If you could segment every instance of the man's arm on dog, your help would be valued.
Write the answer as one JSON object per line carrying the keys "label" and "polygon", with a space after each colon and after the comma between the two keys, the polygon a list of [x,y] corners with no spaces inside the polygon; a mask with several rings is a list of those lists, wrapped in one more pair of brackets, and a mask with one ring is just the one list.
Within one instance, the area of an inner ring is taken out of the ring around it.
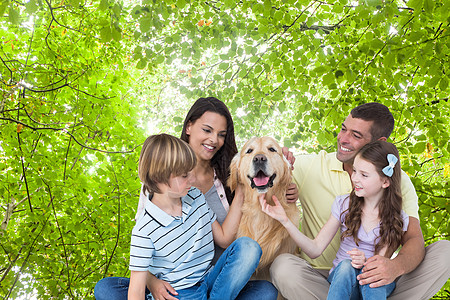
{"label": "man's arm on dog", "polygon": [[[295,183],[291,183],[288,187],[286,194],[286,199],[288,203],[294,203],[297,201],[299,194],[297,186]],[[295,158],[292,152],[291,153],[287,147],[282,147],[282,152],[285,157],[289,162],[292,170],[294,169],[293,165],[294,167]]]}
{"label": "man's arm on dog", "polygon": [[292,152],[291,153],[287,147],[282,147],[282,152],[286,159],[287,159],[291,166],[292,171],[294,168],[295,157]]}

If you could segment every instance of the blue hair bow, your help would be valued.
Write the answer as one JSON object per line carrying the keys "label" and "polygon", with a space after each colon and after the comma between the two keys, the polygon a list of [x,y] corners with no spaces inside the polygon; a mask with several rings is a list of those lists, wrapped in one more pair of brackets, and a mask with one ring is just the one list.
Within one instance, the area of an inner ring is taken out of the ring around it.
{"label": "blue hair bow", "polygon": [[392,177],[394,169],[395,166],[398,161],[398,159],[395,155],[391,154],[389,154],[388,153],[387,158],[389,165],[383,168],[382,171],[386,176],[391,177]]}

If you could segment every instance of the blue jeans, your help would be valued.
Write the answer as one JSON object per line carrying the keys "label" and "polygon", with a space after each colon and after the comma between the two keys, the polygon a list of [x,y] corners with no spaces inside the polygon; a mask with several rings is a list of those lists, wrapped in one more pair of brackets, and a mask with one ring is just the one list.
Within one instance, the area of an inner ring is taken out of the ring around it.
{"label": "blue jeans", "polygon": [[356,269],[351,264],[351,260],[343,260],[338,265],[331,273],[327,279],[330,284],[330,286],[327,299],[331,300],[335,299],[340,300],[346,299],[355,300],[359,299],[370,300],[386,299],[393,291],[395,287],[395,282],[380,287],[374,288],[369,287],[369,285],[360,285],[357,279],[357,276],[362,273],[362,269]]}
{"label": "blue jeans", "polygon": [[[253,299],[264,300],[269,300],[276,299],[278,293],[276,289],[270,282],[262,280],[252,281],[248,281],[258,265],[262,251],[259,245],[251,239],[246,237],[242,237],[233,242],[220,257],[214,267],[195,285],[187,289],[177,290],[178,294],[176,298],[184,300],[193,299],[230,299],[249,300]],[[110,277],[100,280],[96,285],[94,291],[95,298],[98,300],[118,300],[127,299],[129,282],[129,278],[117,277]],[[151,299],[150,291],[146,290],[147,299]]]}

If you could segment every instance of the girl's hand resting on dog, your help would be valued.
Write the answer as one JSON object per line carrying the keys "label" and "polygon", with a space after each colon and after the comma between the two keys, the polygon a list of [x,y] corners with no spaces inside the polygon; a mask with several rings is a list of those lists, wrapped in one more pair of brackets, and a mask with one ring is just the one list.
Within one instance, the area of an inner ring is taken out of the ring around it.
{"label": "girl's hand resting on dog", "polygon": [[273,199],[274,204],[273,206],[267,203],[265,199],[265,194],[260,194],[259,199],[261,205],[262,211],[271,217],[279,221],[283,226],[290,221],[288,218],[284,209],[275,195],[272,196],[272,201]]}

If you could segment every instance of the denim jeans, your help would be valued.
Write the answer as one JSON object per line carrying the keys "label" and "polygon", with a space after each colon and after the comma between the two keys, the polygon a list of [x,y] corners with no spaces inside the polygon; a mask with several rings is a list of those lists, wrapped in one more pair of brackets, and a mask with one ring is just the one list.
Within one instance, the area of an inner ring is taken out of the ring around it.
{"label": "denim jeans", "polygon": [[346,299],[355,300],[359,299],[370,300],[386,299],[393,291],[395,287],[395,282],[380,287],[374,288],[369,287],[369,285],[360,285],[356,277],[362,273],[362,269],[356,269],[351,264],[351,260],[343,260],[338,265],[331,273],[328,278],[330,286],[327,299],[331,300],[335,299],[342,300]]}
{"label": "denim jeans", "polygon": [[[258,265],[262,251],[259,245],[251,239],[246,237],[242,237],[233,242],[220,257],[214,267],[195,285],[187,289],[177,290],[178,296],[175,297],[182,300],[217,299],[230,299],[249,300],[253,299],[264,300],[269,300],[276,299],[278,293],[276,289],[270,282],[262,280],[252,281],[248,281]],[[94,291],[95,298],[98,300],[118,300],[127,299],[129,282],[129,278],[117,277],[110,277],[100,280],[96,285]],[[148,290],[146,290],[147,299],[152,299]]]}

